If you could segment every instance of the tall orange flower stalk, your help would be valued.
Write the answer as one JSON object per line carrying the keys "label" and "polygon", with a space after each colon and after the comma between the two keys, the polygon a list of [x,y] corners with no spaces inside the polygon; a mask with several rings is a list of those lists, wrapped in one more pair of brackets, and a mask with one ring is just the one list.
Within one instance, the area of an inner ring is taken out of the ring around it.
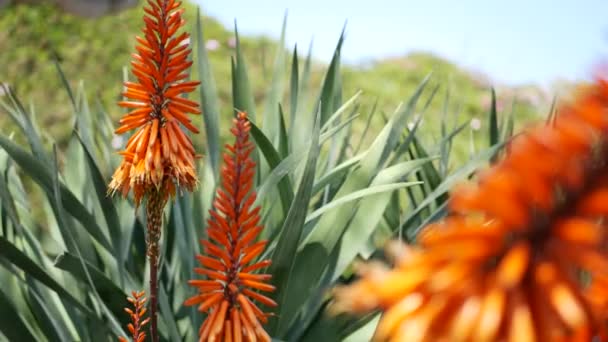
{"label": "tall orange flower stalk", "polygon": [[178,9],[181,3],[174,0],[148,0],[143,19],[145,24],[142,37],[136,37],[138,44],[131,63],[132,71],[136,78],[136,82],[125,82],[125,91],[122,95],[130,100],[119,102],[119,105],[130,110],[120,121],[120,127],[116,130],[116,134],[122,134],[132,130],[137,130],[129,139],[124,150],[120,153],[123,157],[122,163],[115,172],[109,185],[109,193],[120,192],[125,196],[133,189],[135,203],[138,207],[143,198],[147,199],[147,252],[150,262],[150,279],[151,335],[152,341],[158,341],[156,318],[157,296],[157,273],[163,209],[169,196],[174,196],[178,187],[191,191],[196,186],[197,180],[194,163],[196,156],[192,141],[183,130],[182,126],[193,132],[198,133],[187,114],[200,114],[198,103],[185,99],[182,95],[194,91],[199,81],[186,81],[191,63],[188,59],[191,52],[188,33],[176,34],[184,24],[182,17],[183,9]]}
{"label": "tall orange flower stalk", "polygon": [[608,216],[608,80],[600,77],[595,85],[569,106],[561,108],[554,124],[531,128],[512,142],[505,157],[480,175],[476,183],[464,185],[453,192],[450,199],[448,218],[427,227],[420,233],[417,246],[394,245],[390,250],[395,264],[392,269],[377,263],[365,264],[359,268],[361,278],[352,285],[336,289],[335,309],[339,311],[364,312],[380,308],[383,313],[374,338],[378,341],[590,341],[604,330],[608,311],[608,259],[605,221]]}
{"label": "tall orange flower stalk", "polygon": [[[149,322],[149,318],[144,318],[146,311],[145,305],[146,301],[145,293],[143,291],[139,292],[132,291],[132,297],[128,297],[127,299],[133,307],[133,309],[129,308],[125,308],[125,312],[127,312],[131,318],[132,323],[128,323],[128,328],[131,334],[132,340],[134,342],[144,342],[146,337],[143,327]],[[127,339],[123,337],[119,337],[119,342],[127,342]]]}
{"label": "tall orange flower stalk", "polygon": [[264,260],[252,263],[265,249],[267,241],[255,241],[263,228],[260,224],[259,207],[253,207],[257,194],[252,190],[255,172],[255,164],[250,156],[255,146],[249,139],[250,126],[246,114],[241,112],[234,120],[234,125],[231,131],[236,139],[234,145],[227,145],[222,172],[222,187],[218,188],[215,201],[207,225],[208,240],[201,241],[205,254],[196,256],[202,267],[194,269],[196,273],[206,276],[207,280],[191,280],[189,284],[198,288],[199,293],[185,301],[185,305],[197,305],[200,312],[207,312],[207,316],[199,331],[199,341],[270,341],[271,339],[262,326],[270,315],[259,308],[253,301],[272,307],[277,305],[273,300],[257,291],[268,292],[274,291],[274,286],[267,284],[272,275],[252,273],[270,265],[270,260]]}

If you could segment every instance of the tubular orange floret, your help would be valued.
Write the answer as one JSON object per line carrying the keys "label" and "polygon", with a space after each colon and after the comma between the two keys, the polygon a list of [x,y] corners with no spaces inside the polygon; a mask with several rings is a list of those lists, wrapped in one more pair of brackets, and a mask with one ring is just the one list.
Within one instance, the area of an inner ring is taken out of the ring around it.
{"label": "tubular orange floret", "polygon": [[605,338],[605,327],[608,322],[608,244],[605,223],[608,216],[608,168],[608,84],[605,79],[600,79],[572,104],[561,109],[554,124],[534,126],[512,141],[505,157],[479,175],[476,184],[466,184],[452,191],[447,218],[426,227],[419,235],[419,246],[391,245],[389,252],[396,263],[393,270],[375,262],[359,267],[360,279],[351,285],[337,288],[334,310],[361,313],[377,309],[384,311],[375,336],[376,341],[587,341],[594,337]]}
{"label": "tubular orange floret", "polygon": [[207,312],[207,317],[201,326],[199,332],[199,341],[224,341],[228,340],[241,341],[271,340],[262,327],[270,314],[264,312],[255,304],[254,300],[266,306],[274,307],[278,304],[263,293],[273,292],[275,288],[267,283],[272,277],[267,274],[257,274],[252,272],[270,265],[270,260],[254,261],[266,247],[266,241],[255,242],[262,229],[260,225],[259,207],[252,207],[257,195],[252,189],[255,172],[255,164],[250,156],[255,146],[249,139],[250,124],[245,113],[240,112],[234,120],[232,131],[236,139],[234,145],[228,145],[224,157],[225,164],[222,170],[222,188],[218,188],[215,201],[207,225],[209,240],[200,241],[207,255],[198,255],[197,259],[203,268],[196,268],[194,272],[208,276],[208,280],[191,280],[189,284],[198,288],[198,294],[186,300],[185,305],[198,305],[200,312]]}
{"label": "tubular orange floret", "polygon": [[[132,297],[128,297],[127,299],[132,305],[133,309],[129,308],[125,308],[125,312],[126,312],[130,315],[132,323],[129,323],[127,327],[131,334],[132,340],[134,342],[144,342],[146,337],[146,333],[144,331],[144,326],[149,322],[149,318],[144,318],[147,311],[145,307],[146,299],[144,291],[138,292],[132,291]],[[119,342],[127,342],[127,339],[123,337],[119,337]]]}
{"label": "tubular orange floret", "polygon": [[197,182],[194,163],[196,156],[192,142],[181,129],[180,124],[196,134],[198,131],[186,114],[201,114],[198,103],[182,98],[181,95],[192,92],[200,82],[196,81],[182,81],[188,77],[187,71],[193,62],[187,61],[190,53],[188,33],[175,34],[184,24],[182,17],[183,9],[178,9],[181,3],[174,0],[148,0],[145,9],[143,37],[137,37],[137,53],[133,53],[132,71],[136,78],[136,82],[125,82],[123,96],[129,99],[118,103],[120,106],[131,109],[120,121],[120,125],[114,133],[121,134],[137,129],[122,152],[123,161],[113,175],[109,188],[110,194],[118,191],[125,195],[133,188],[136,205],[150,190],[161,190],[165,196],[174,195],[176,185],[192,191]]}

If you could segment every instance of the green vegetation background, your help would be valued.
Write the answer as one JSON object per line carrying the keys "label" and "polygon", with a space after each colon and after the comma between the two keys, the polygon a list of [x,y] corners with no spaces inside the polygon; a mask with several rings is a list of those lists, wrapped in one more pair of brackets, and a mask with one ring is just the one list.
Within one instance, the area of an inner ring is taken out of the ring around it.
{"label": "green vegetation background", "polygon": [[[10,84],[22,98],[29,100],[36,110],[38,120],[46,133],[61,144],[67,141],[72,123],[69,119],[71,112],[68,97],[57,74],[53,59],[58,58],[74,90],[83,81],[91,102],[110,113],[115,120],[122,114],[115,102],[120,98],[121,82],[128,73],[128,65],[135,41],[134,36],[140,32],[142,25],[141,5],[116,15],[93,19],[85,19],[66,14],[49,5],[28,6],[19,5],[9,7],[0,13],[0,82]],[[364,65],[342,65],[344,98],[350,98],[358,89],[363,91],[360,109],[361,116],[367,116],[376,102],[379,113],[392,113],[400,102],[409,95],[427,74],[432,70],[442,86],[439,91],[451,94],[446,108],[445,101],[434,101],[423,117],[421,128],[429,139],[435,139],[439,128],[440,113],[448,113],[447,120],[462,122],[474,118],[480,118],[482,132],[486,123],[485,117],[490,103],[490,84],[483,76],[469,72],[439,57],[420,52],[401,57],[380,60]],[[222,127],[226,127],[231,112],[230,59],[234,51],[228,44],[233,35],[233,28],[228,29],[212,18],[205,17],[205,38],[217,40],[220,47],[209,54],[222,105]],[[241,40],[248,64],[250,79],[258,107],[262,105],[263,89],[268,89],[274,56],[278,47],[277,41],[267,37],[245,37]],[[537,87],[509,88],[498,88],[498,108],[505,112],[513,112],[518,125],[547,114],[549,101]],[[321,83],[320,75],[327,65],[316,61],[312,67],[313,71],[311,81],[315,86]],[[195,24],[196,7],[191,3],[185,2],[188,30]],[[470,149],[470,142],[456,148],[457,155],[469,155],[458,150]],[[356,37],[348,36],[347,42],[360,44]],[[298,47],[300,56],[307,53],[308,47]],[[281,28],[281,18],[276,18],[277,35]],[[0,118],[0,124],[11,129],[7,121]],[[373,119],[381,124],[383,116],[377,115]],[[291,51],[294,47],[281,47]],[[341,32],[335,32],[336,40]]]}

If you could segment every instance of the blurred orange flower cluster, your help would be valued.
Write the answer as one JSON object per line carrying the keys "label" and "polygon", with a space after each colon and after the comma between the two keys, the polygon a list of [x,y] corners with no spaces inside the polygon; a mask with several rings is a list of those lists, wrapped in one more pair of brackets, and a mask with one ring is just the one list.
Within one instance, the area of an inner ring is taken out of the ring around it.
{"label": "blurred orange flower cluster", "polygon": [[376,262],[359,266],[361,278],[352,285],[336,289],[335,310],[361,313],[381,309],[383,314],[374,338],[378,341],[590,341],[604,332],[608,310],[608,255],[605,221],[608,215],[608,80],[599,77],[595,85],[569,105],[561,108],[554,122],[530,128],[510,143],[502,160],[478,175],[476,182],[462,185],[451,193],[448,217],[428,226],[419,235],[417,245],[392,244],[389,250],[394,262],[392,269]]}

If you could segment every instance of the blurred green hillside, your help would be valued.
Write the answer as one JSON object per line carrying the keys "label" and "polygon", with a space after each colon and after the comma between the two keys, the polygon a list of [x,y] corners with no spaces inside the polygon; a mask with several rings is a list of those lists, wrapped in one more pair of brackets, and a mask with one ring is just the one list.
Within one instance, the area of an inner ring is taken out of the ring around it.
{"label": "blurred green hillside", "polygon": [[[68,96],[61,85],[53,60],[56,53],[67,78],[75,89],[83,84],[91,100],[116,118],[122,113],[115,104],[122,89],[121,82],[128,73],[129,56],[134,50],[135,38],[142,26],[141,6],[112,16],[95,19],[84,19],[63,13],[51,6],[35,6],[17,5],[0,12],[0,44],[3,48],[0,54],[0,81],[14,87],[22,98],[30,100],[36,110],[38,120],[48,133],[62,141],[67,137],[71,123],[65,119],[72,113]],[[374,103],[378,104],[374,122],[382,120],[382,113],[391,113],[401,101],[409,96],[425,75],[434,71],[433,82],[441,85],[435,99],[423,117],[422,127],[428,127],[430,140],[434,138],[442,112],[447,114],[452,121],[478,118],[482,128],[491,101],[490,84],[484,76],[467,71],[452,63],[427,53],[415,53],[403,57],[379,60],[363,65],[343,65],[343,99],[347,99],[358,90],[363,90],[360,112],[363,117],[367,117]],[[213,18],[205,17],[203,21],[209,56],[222,102],[222,111],[226,120],[231,114],[230,58],[234,51],[231,46],[234,40],[233,28],[225,28]],[[268,88],[278,45],[276,40],[265,37],[240,37],[246,57],[251,85],[256,95],[256,104],[261,107],[262,90]],[[499,113],[511,113],[515,97],[519,100],[514,110],[516,122],[520,123],[546,115],[551,99],[536,87],[509,88],[498,86],[497,91]],[[316,86],[321,82],[320,76],[326,65],[313,61],[311,82]],[[190,30],[194,33],[196,6],[186,4],[186,16]],[[301,65],[306,51],[300,47]],[[448,91],[450,95],[447,107],[444,100]],[[289,84],[289,75],[285,74],[285,83]],[[357,36],[348,37],[356,43]],[[340,32],[335,32],[336,41]],[[282,29],[277,25],[277,33]]]}

